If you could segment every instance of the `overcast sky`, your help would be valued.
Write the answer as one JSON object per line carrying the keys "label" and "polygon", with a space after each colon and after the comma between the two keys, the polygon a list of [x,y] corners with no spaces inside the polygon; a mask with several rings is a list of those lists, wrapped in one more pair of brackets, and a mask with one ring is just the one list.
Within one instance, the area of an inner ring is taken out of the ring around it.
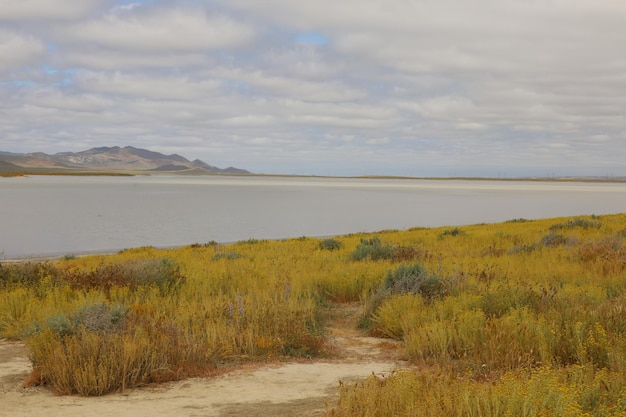
{"label": "overcast sky", "polygon": [[234,166],[260,173],[285,173],[322,175],[493,176],[626,175],[626,3],[622,0],[179,0],[162,1],[60,0],[0,0],[0,151],[43,152],[79,151],[98,146],[133,146],[204,161],[220,167]]}

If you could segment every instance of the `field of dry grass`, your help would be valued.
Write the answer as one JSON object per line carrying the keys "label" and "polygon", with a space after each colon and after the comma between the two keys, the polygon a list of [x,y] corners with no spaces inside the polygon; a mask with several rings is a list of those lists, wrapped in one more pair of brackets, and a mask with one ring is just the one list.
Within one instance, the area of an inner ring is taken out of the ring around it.
{"label": "field of dry grass", "polygon": [[626,416],[626,214],[527,221],[519,218],[505,223],[350,235],[327,239],[300,238],[283,241],[245,241],[230,245],[208,243],[167,250],[137,247],[109,256],[68,257],[54,262],[0,265],[0,336],[25,341],[31,352],[33,367],[30,384],[42,383],[61,394],[99,395],[157,382],[218,374],[228,367],[271,360],[329,358],[334,354],[327,325],[329,312],[341,305],[361,303],[363,314],[359,321],[363,333],[388,338],[411,365],[411,370],[397,372],[388,378],[341,384],[338,402],[328,407],[328,415],[345,416],[514,416]]}

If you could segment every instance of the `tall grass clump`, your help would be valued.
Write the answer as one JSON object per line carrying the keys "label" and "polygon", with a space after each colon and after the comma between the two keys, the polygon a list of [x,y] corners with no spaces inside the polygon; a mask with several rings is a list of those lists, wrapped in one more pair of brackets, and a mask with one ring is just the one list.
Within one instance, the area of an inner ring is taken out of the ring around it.
{"label": "tall grass clump", "polygon": [[5,289],[18,287],[25,288],[32,288],[37,286],[43,281],[52,279],[55,280],[59,274],[58,270],[51,262],[26,262],[24,263],[4,264],[0,263],[0,289]]}
{"label": "tall grass clump", "polygon": [[168,257],[160,259],[135,259],[121,263],[114,263],[102,264],[91,270],[65,269],[62,273],[61,280],[72,287],[83,290],[96,289],[108,292],[114,287],[125,287],[133,290],[139,287],[151,287],[158,288],[161,293],[165,294],[178,288],[184,283],[185,278],[176,262]]}
{"label": "tall grass clump", "polygon": [[115,322],[103,308],[90,308],[92,316],[83,317],[84,322],[74,322],[57,318],[50,320],[35,333],[27,337],[26,341],[32,353],[33,372],[40,383],[47,384],[58,394],[100,395],[141,385],[192,376],[197,372],[213,367],[215,358],[203,351],[202,347],[185,337],[180,330],[170,323],[149,323],[148,319],[130,315],[122,322]]}
{"label": "tall grass clump", "polygon": [[326,415],[337,417],[354,417],[361,416],[384,417],[388,416],[407,417],[419,416],[434,417],[456,416],[461,417],[549,416],[554,417],[620,417],[626,414],[626,394],[623,389],[626,379],[623,374],[602,371],[592,372],[584,368],[575,367],[564,370],[553,370],[541,368],[532,373],[524,372],[508,373],[496,381],[483,383],[466,376],[454,378],[444,370],[426,370],[418,372],[397,372],[384,379],[374,376],[356,384],[339,384],[340,397],[337,404],[327,410]]}
{"label": "tall grass clump", "polygon": [[[381,305],[386,300],[397,296],[409,294],[421,296],[426,302],[431,303],[435,298],[443,297],[446,293],[448,284],[446,280],[428,271],[418,262],[411,264],[401,264],[392,270],[388,270],[382,283],[372,294],[368,300],[361,323],[362,327],[369,328],[375,323],[381,319],[376,316],[376,311]],[[389,333],[384,330],[383,333]]]}
{"label": "tall grass clump", "polygon": [[[63,394],[98,395],[149,383],[211,374],[220,368],[265,358],[306,357],[324,354],[326,348],[320,302],[309,284],[303,284],[298,273],[288,272],[294,265],[294,259],[284,256],[285,243],[263,241],[253,245],[247,243],[237,249],[242,255],[237,262],[214,258],[217,247],[188,247],[164,252],[149,248],[127,250],[113,256],[98,256],[67,259],[44,265],[19,265],[3,268],[4,284],[0,285],[0,335],[24,339],[31,350],[34,372],[33,378]],[[311,250],[310,242],[302,242],[303,250],[296,262],[303,271],[304,261],[309,261]]]}

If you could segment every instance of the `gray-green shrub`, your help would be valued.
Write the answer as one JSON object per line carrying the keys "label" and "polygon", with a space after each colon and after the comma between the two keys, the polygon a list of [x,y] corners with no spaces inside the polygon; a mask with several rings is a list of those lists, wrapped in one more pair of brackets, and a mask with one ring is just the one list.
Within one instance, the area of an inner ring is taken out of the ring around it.
{"label": "gray-green shrub", "polygon": [[434,274],[430,274],[420,263],[415,263],[410,265],[404,264],[399,265],[395,270],[388,271],[383,284],[383,291],[389,295],[395,295],[411,293],[420,294],[427,299],[432,299],[444,295],[446,290],[446,286],[443,279]]}
{"label": "gray-green shrub", "polygon": [[370,239],[361,239],[359,244],[349,257],[353,260],[358,261],[364,260],[368,258],[372,260],[391,259],[394,253],[394,246],[390,244],[383,244],[378,236]]}
{"label": "gray-green shrub", "polygon": [[329,238],[330,239],[325,239],[320,241],[319,244],[319,249],[323,250],[327,250],[331,251],[341,249],[343,246],[342,242],[339,241],[335,239]]}

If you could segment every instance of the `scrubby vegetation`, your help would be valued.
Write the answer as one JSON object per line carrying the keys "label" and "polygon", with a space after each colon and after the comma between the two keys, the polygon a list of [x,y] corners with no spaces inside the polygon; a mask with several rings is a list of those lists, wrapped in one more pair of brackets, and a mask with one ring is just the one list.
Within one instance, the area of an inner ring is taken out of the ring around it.
{"label": "scrubby vegetation", "polygon": [[[373,376],[365,382],[340,386],[340,400],[328,415],[344,416],[626,416],[626,249],[623,232],[626,215],[584,218],[509,222],[498,225],[480,225],[463,228],[463,233],[440,231],[436,242],[430,232],[423,232],[419,241],[441,257],[438,265],[426,259],[424,265],[400,266],[390,271],[375,294],[376,308],[369,310],[372,331],[402,341],[406,357],[417,369],[398,372],[383,380]],[[429,279],[437,286],[419,286]],[[383,288],[399,288],[396,294]],[[453,241],[448,236],[464,236]]]}
{"label": "scrubby vegetation", "polygon": [[340,384],[340,400],[327,410],[332,416],[626,416],[626,214],[537,221],[518,219],[500,224],[359,234],[322,240],[307,238],[278,241],[247,240],[231,245],[194,245],[174,250],[132,249],[113,256],[68,257],[53,263],[0,264],[0,333],[3,337],[24,339],[31,349],[35,379],[59,392],[95,395],[153,382],[209,374],[235,363],[276,358],[327,355],[324,330],[325,310],[335,303],[364,302],[362,326],[370,333],[400,340],[410,367],[383,380],[374,377],[356,384]]}

